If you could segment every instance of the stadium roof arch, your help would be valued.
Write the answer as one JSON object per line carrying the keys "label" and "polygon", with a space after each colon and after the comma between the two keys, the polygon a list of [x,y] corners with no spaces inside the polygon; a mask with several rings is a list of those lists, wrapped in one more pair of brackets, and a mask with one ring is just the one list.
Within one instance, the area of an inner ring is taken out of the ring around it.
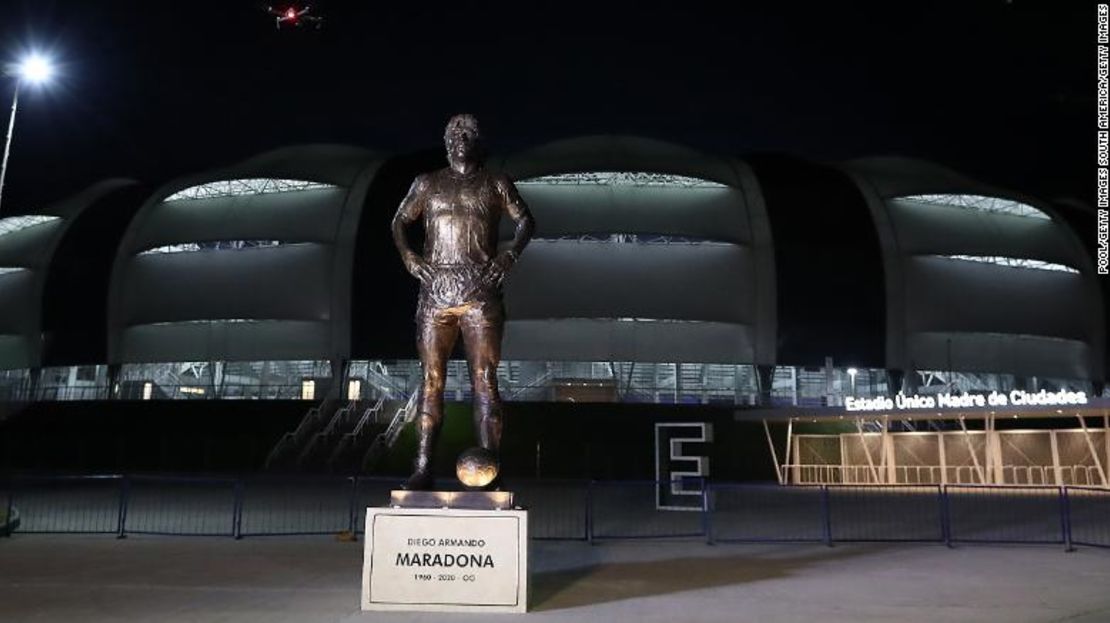
{"label": "stadium roof arch", "polygon": [[228,167],[175,180],[158,190],[139,211],[119,248],[112,279],[109,310],[109,362],[114,364],[178,361],[339,360],[349,358],[352,274],[356,231],[370,183],[385,156],[357,147],[316,144],[277,149]]}
{"label": "stadium roof arch", "polygon": [[[511,176],[537,220],[535,237],[506,283],[507,318],[504,351],[505,359],[592,361],[692,361],[712,363],[774,364],[775,358],[775,274],[771,235],[760,187],[750,168],[744,162],[646,138],[604,135],[558,141],[510,155],[495,164]],[[511,235],[510,223],[502,225],[503,242]]]}
{"label": "stadium roof arch", "polygon": [[119,178],[101,181],[73,195],[33,212],[0,218],[0,300],[6,303],[0,306],[0,369],[31,369],[49,365],[102,362],[104,355],[104,315],[106,286],[114,248],[145,191],[137,181]]}
{"label": "stadium roof arch", "polygon": [[1099,381],[1105,378],[1105,313],[1092,261],[1072,230],[1049,204],[1019,193],[987,185],[932,163],[902,157],[878,157],[848,161],[842,166],[860,188],[876,225],[882,252],[886,291],[886,355],[888,368],[907,370],[949,370],[973,372],[1006,372],[1021,377],[1041,376]]}

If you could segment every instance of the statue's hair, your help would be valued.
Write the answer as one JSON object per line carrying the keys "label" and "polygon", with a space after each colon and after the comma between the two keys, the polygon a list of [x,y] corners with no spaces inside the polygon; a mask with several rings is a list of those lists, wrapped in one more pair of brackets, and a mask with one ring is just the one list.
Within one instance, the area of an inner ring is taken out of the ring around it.
{"label": "statue's hair", "polygon": [[445,131],[445,138],[450,130],[456,127],[463,127],[470,130],[476,136],[481,136],[478,122],[475,116],[471,114],[456,114],[448,122]]}

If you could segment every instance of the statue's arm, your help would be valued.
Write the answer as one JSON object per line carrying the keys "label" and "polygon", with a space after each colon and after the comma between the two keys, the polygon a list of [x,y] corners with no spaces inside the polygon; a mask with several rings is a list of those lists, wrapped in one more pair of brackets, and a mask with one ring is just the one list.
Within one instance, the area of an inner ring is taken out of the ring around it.
{"label": "statue's arm", "polygon": [[504,210],[515,223],[515,228],[513,240],[509,247],[497,255],[490,264],[485,278],[494,283],[500,284],[507,275],[509,271],[531,239],[533,235],[535,225],[534,220],[526,204],[520,196],[515,186],[508,177],[502,175],[497,178],[497,188]]}
{"label": "statue's arm", "polygon": [[503,199],[504,210],[515,223],[515,228],[513,240],[507,251],[511,254],[514,261],[519,257],[533,236],[535,225],[533,216],[512,181],[506,176],[502,176],[499,180],[499,189]]}
{"label": "statue's arm", "polygon": [[430,277],[430,270],[423,258],[411,248],[406,233],[406,227],[421,217],[424,207],[424,197],[428,187],[428,181],[426,175],[419,175],[412,184],[407,194],[400,204],[392,222],[392,233],[394,242],[405,266],[409,273],[423,281]]}

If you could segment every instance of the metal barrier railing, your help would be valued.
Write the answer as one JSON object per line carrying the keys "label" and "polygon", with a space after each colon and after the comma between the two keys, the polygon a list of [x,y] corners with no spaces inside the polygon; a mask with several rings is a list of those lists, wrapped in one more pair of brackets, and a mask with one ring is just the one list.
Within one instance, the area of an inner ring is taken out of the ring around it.
{"label": "metal barrier railing", "polygon": [[235,536],[241,502],[241,488],[237,480],[191,477],[134,476],[121,479],[123,492],[119,533],[196,536]]}
{"label": "metal barrier railing", "polygon": [[356,478],[321,478],[257,477],[241,481],[237,536],[268,536],[330,534],[354,530],[352,523],[352,501],[356,493]]}
{"label": "metal barrier railing", "polygon": [[709,486],[711,536],[713,541],[722,542],[820,542],[829,543],[831,539],[828,488],[820,486],[801,486],[783,487],[776,484],[765,485],[714,483]]}
{"label": "metal barrier railing", "polygon": [[[587,538],[591,540],[612,539],[633,539],[707,537],[709,531],[706,524],[709,510],[704,487],[700,482],[697,486],[703,493],[695,498],[696,506],[679,509],[659,501],[659,489],[673,483],[650,481],[602,481],[588,483],[588,501],[585,509],[590,516]],[[673,484],[686,485],[689,481],[677,481]]]}
{"label": "metal barrier railing", "polygon": [[[775,484],[708,482],[696,478],[672,482],[636,481],[525,480],[506,484],[529,511],[532,538],[569,540],[696,539],[712,542],[802,542],[825,543],[869,541],[955,543],[1026,543],[1110,547],[1110,488],[1075,486],[913,485],[831,485],[783,486]],[[19,533],[130,534],[233,537],[362,533],[366,507],[386,505],[397,479],[374,477],[278,477],[216,478],[181,476],[79,475],[75,476],[13,476],[0,481],[0,505],[6,517],[19,515]]]}
{"label": "metal barrier railing", "polygon": [[950,533],[952,542],[1024,543],[1067,544],[1068,514],[1065,488],[1049,487],[1026,487],[983,485],[946,486],[950,517]]}
{"label": "metal barrier railing", "polygon": [[889,541],[944,542],[944,537],[942,504],[943,488],[939,486],[870,486],[834,485],[827,487],[832,541],[854,542],[867,541]]}
{"label": "metal barrier railing", "polygon": [[1105,488],[1085,487],[1066,487],[1064,502],[1066,506],[1068,535],[1073,544],[1110,548],[1110,491]]}
{"label": "metal barrier railing", "polygon": [[823,485],[842,484],[865,485],[979,485],[986,484],[1006,486],[1100,486],[1101,477],[1097,465],[1003,465],[997,468],[990,466],[981,466],[988,482],[984,483],[979,471],[974,465],[896,465],[892,466],[859,464],[787,464],[780,466],[783,482],[802,485]]}
{"label": "metal barrier railing", "polygon": [[65,533],[114,534],[119,533],[121,526],[121,510],[126,506],[122,477],[113,475],[103,476],[28,477],[10,480],[7,487],[6,504],[10,516],[12,508],[18,508],[20,519],[19,531],[25,533]]}

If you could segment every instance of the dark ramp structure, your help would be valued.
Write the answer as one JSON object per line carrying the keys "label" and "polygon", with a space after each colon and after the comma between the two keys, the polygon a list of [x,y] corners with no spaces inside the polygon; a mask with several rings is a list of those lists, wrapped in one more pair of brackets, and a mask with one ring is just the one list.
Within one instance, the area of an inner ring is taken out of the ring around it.
{"label": "dark ramp structure", "polygon": [[834,366],[880,369],[884,368],[884,317],[883,272],[879,246],[871,216],[860,194],[846,174],[827,164],[779,154],[761,154],[748,157],[763,190],[774,242],[777,295],[777,363],[820,369],[830,357]]}

